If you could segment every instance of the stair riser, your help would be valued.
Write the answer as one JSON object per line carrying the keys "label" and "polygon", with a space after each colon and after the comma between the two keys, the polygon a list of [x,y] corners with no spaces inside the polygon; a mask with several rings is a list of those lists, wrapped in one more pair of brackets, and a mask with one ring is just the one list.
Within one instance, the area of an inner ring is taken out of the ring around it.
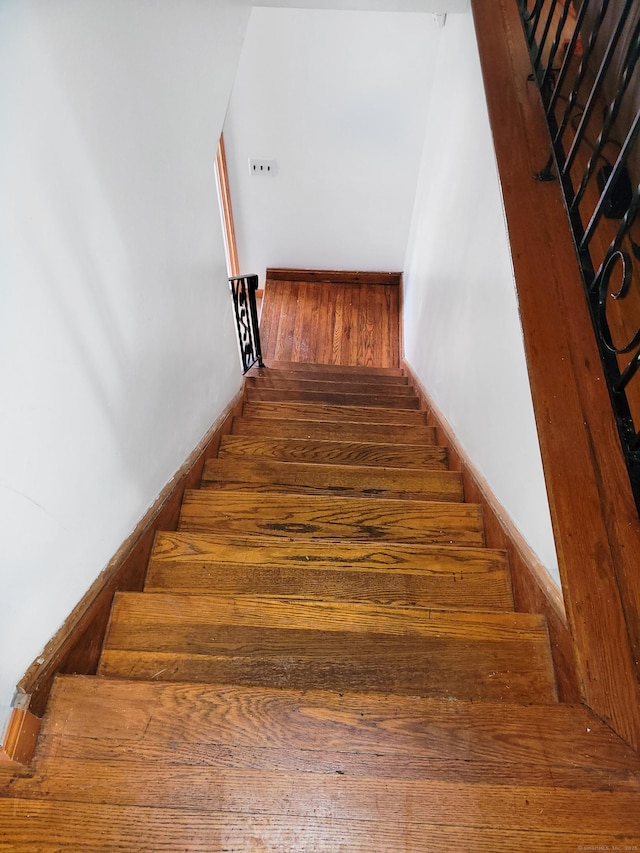
{"label": "stair riser", "polygon": [[409,387],[408,376],[378,373],[342,372],[337,372],[329,367],[311,371],[296,364],[289,369],[272,368],[274,367],[262,368],[254,367],[246,374],[246,378],[268,381],[288,381],[340,383],[353,389],[372,386],[378,389],[382,386],[392,388]]}
{"label": "stair riser", "polygon": [[375,380],[365,384],[332,380],[288,378],[283,377],[255,378],[248,376],[245,380],[245,389],[293,392],[306,392],[338,394],[357,397],[363,396],[388,396],[394,400],[398,398],[416,398],[414,388],[406,384],[381,383]]}
{"label": "stair riser", "polygon": [[372,467],[348,467],[333,465],[273,462],[262,460],[233,459],[211,459],[206,463],[202,482],[203,486],[221,488],[238,488],[238,484],[242,483],[242,490],[252,490],[265,492],[334,494],[349,493],[356,496],[391,497],[398,499],[413,499],[455,501],[463,501],[462,479],[460,473],[445,471],[420,471],[413,469],[383,469]]}
{"label": "stair riser", "polygon": [[303,500],[295,496],[273,495],[263,502],[250,494],[229,492],[221,493],[202,490],[186,492],[178,527],[183,530],[205,531],[276,537],[320,539],[347,538],[358,541],[390,541],[423,544],[441,543],[480,546],[484,544],[481,514],[477,505],[415,501],[387,501],[383,499],[334,498],[305,496]]}
{"label": "stair riser", "polygon": [[259,595],[334,602],[357,602],[382,606],[408,607],[412,606],[504,612],[512,608],[508,584],[503,572],[497,572],[495,579],[490,572],[468,576],[447,572],[403,573],[399,571],[357,571],[305,568],[246,566],[237,567],[223,563],[199,564],[167,565],[156,564],[151,568],[145,587],[146,591],[167,591],[232,595]]}
{"label": "stair riser", "polygon": [[[151,634],[147,641],[162,643],[165,652],[105,649],[97,674],[108,677],[146,679],[162,676],[163,681],[201,682],[298,689],[343,690],[346,684],[352,691],[414,696],[453,697],[463,700],[518,702],[553,702],[556,698],[546,672],[547,663],[536,646],[521,642],[514,644],[428,638],[413,638],[410,645],[401,637],[312,632],[274,631],[262,628],[232,632],[228,626],[219,626],[217,631],[231,637],[232,648],[212,647],[211,643],[201,643],[184,628],[174,635],[165,628]],[[190,645],[197,647],[190,653],[179,651]]]}
{"label": "stair riser", "polygon": [[289,420],[284,418],[263,418],[250,416],[248,417],[234,418],[231,432],[235,435],[243,435],[285,437],[304,439],[344,441],[356,441],[370,443],[386,443],[392,441],[397,444],[408,445],[435,445],[436,441],[435,430],[430,427],[422,426],[390,424],[367,424],[350,422]]}
{"label": "stair riser", "polygon": [[260,387],[256,388],[248,386],[245,390],[245,400],[252,402],[306,402],[322,404],[388,408],[402,410],[419,410],[420,402],[416,396],[406,396],[382,394],[373,394],[339,393],[312,391],[278,390],[271,390]]}
{"label": "stair riser", "polygon": [[286,438],[282,439],[256,436],[223,436],[218,455],[225,459],[229,457],[259,459],[274,461],[310,464],[314,463],[353,466],[371,466],[387,468],[404,468],[446,470],[447,461],[445,448],[430,446],[387,445],[360,442],[293,439]]}
{"label": "stair riser", "polygon": [[370,407],[354,405],[342,405],[313,402],[295,402],[253,401],[249,400],[243,404],[243,414],[247,416],[268,417],[305,421],[312,420],[347,422],[397,424],[403,424],[427,427],[427,412],[395,407],[387,408],[376,406]]}

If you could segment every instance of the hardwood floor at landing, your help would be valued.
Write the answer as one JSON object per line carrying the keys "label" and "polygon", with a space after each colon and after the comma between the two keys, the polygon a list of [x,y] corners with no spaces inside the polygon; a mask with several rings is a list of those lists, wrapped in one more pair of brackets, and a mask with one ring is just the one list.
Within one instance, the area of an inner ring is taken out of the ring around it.
{"label": "hardwood floor at landing", "polygon": [[267,279],[261,318],[261,336],[263,357],[267,361],[318,363],[322,364],[395,367],[399,366],[399,288],[397,284],[379,284],[303,281],[284,281]]}

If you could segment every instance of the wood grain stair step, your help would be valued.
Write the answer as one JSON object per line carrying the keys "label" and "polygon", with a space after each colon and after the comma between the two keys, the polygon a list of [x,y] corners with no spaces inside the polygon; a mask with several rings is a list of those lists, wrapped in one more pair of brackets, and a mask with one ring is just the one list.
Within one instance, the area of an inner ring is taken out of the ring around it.
{"label": "wood grain stair step", "polygon": [[360,395],[387,396],[394,399],[402,397],[415,398],[416,394],[412,386],[404,383],[381,383],[372,378],[369,382],[342,382],[335,379],[331,380],[323,379],[312,379],[307,376],[300,378],[289,375],[282,376],[272,375],[256,377],[248,375],[245,379],[245,388],[251,388],[275,390],[313,392],[360,396]]}
{"label": "wood grain stair step", "polygon": [[[638,837],[632,818],[627,820],[615,830],[605,818],[602,832],[539,829],[544,813],[535,829],[518,830],[500,827],[495,820],[493,826],[461,826],[457,823],[423,823],[418,820],[379,821],[375,820],[354,821],[287,814],[253,813],[239,818],[238,813],[82,803],[30,798],[0,799],[0,823],[6,848],[16,853],[59,853],[63,851],[160,851],[182,853],[188,838],[190,853],[227,853],[231,850],[246,851],[275,851],[312,850],[316,853],[356,850],[360,853],[404,853],[410,849],[413,853],[457,853],[461,850],[472,850],[478,853],[511,853],[516,850],[525,850],[529,853],[566,853],[580,848],[598,850],[614,844],[621,849],[634,850]],[[579,812],[573,815],[574,824],[581,824]],[[413,804],[408,804],[406,812],[413,813]]]}
{"label": "wood grain stair step", "polygon": [[241,597],[163,593],[117,593],[97,674],[110,677],[215,682],[296,688],[386,692],[512,702],[555,702],[556,696],[546,625],[541,617],[515,613],[481,613],[466,611],[440,611],[424,608],[377,607],[363,604]]}
{"label": "wood grain stair step", "polygon": [[387,541],[482,546],[484,542],[481,508],[477,505],[465,503],[391,500],[380,498],[332,497],[313,495],[270,495],[268,499],[250,493],[202,489],[185,491],[178,529],[206,532],[215,532],[290,538],[331,539],[344,537],[356,541]]}
{"label": "wood grain stair step", "polygon": [[408,396],[394,395],[387,393],[358,393],[354,392],[346,393],[321,391],[264,388],[260,385],[256,387],[250,385],[245,388],[244,394],[247,401],[254,402],[262,401],[266,402],[315,403],[319,404],[371,407],[405,410],[418,410],[420,406],[420,400],[415,396]]}
{"label": "wood grain stair step", "polygon": [[369,366],[358,366],[323,363],[299,362],[291,362],[269,359],[267,363],[267,369],[280,370],[304,371],[310,373],[330,373],[335,375],[361,377],[366,376],[404,377],[404,371],[400,368]]}
{"label": "wood grain stair step", "polygon": [[249,400],[243,404],[243,414],[247,416],[270,417],[303,420],[337,421],[341,422],[348,421],[364,423],[409,424],[420,426],[427,426],[427,414],[423,411],[408,409],[393,408],[341,405],[309,401],[305,402],[295,402],[253,401]]}
{"label": "wood grain stair step", "polygon": [[447,448],[430,445],[411,445],[339,440],[311,439],[234,434],[223,436],[219,449],[219,458],[250,458],[286,462],[315,463],[339,465],[374,466],[385,468],[412,468],[421,470],[430,469],[447,470]]}
{"label": "wood grain stair step", "polygon": [[251,368],[246,375],[246,378],[259,379],[276,379],[329,382],[338,382],[349,386],[366,385],[400,387],[409,385],[409,378],[399,373],[388,374],[363,371],[341,372],[333,371],[330,365],[315,365],[318,369],[309,371],[302,366],[293,364],[289,367],[267,367],[263,368],[255,367]]}
{"label": "wood grain stair step", "polygon": [[198,763],[211,766],[238,766],[244,760],[264,769],[293,768],[313,770],[324,767],[383,777],[463,780],[512,781],[546,786],[553,783],[600,788],[604,779],[607,787],[639,790],[640,757],[583,705],[495,703],[345,692],[303,691],[215,684],[112,680],[95,677],[57,676],[43,723],[38,749],[38,766],[53,757],[127,761],[166,759],[175,763]]}
{"label": "wood grain stair step", "polygon": [[201,485],[211,488],[286,493],[311,493],[329,495],[346,494],[363,497],[385,497],[393,499],[415,499],[453,501],[461,502],[464,498],[461,473],[452,471],[387,468],[372,466],[350,466],[272,461],[260,459],[223,457],[206,461]]}
{"label": "wood grain stair step", "polygon": [[[54,800],[127,806],[132,800],[138,806],[236,814],[241,819],[254,814],[285,815],[299,819],[331,819],[350,823],[371,820],[372,803],[376,803],[375,820],[393,822],[410,811],[412,823],[456,824],[461,827],[496,826],[522,832],[540,827],[540,813],[548,830],[568,833],[575,829],[577,817],[585,831],[620,831],[621,825],[629,832],[640,831],[636,791],[616,791],[607,798],[607,815],[601,815],[603,793],[562,788],[456,782],[432,780],[385,778],[381,779],[357,775],[224,767],[212,774],[210,768],[193,765],[160,764],[162,782],[146,762],[122,764],[116,761],[94,761],[60,758],[51,762],[51,772],[36,774],[30,784],[16,786],[18,791],[28,791],[32,798],[45,797]],[[525,799],[530,808],[518,808]]]}
{"label": "wood grain stair step", "polygon": [[326,567],[266,567],[226,565],[221,568],[207,568],[170,570],[158,568],[145,583],[145,592],[182,592],[240,596],[259,596],[334,602],[349,602],[406,607],[416,606],[440,608],[504,612],[514,608],[506,593],[490,600],[483,589],[477,597],[475,593],[478,584],[461,580],[461,576],[416,571],[412,573],[369,571],[361,568],[351,571]]}
{"label": "wood grain stair step", "polygon": [[174,531],[157,535],[149,564],[145,589],[153,591],[174,589],[197,592],[285,594],[295,597],[316,597],[395,604],[505,611],[513,609],[510,577],[504,552],[486,549],[387,543],[370,544],[332,541],[264,542],[258,538],[230,537]]}
{"label": "wood grain stair step", "polygon": [[430,426],[407,424],[362,423],[349,421],[292,420],[285,417],[233,417],[231,432],[235,435],[273,436],[340,441],[345,440],[368,442],[393,442],[407,445],[436,444],[436,429]]}

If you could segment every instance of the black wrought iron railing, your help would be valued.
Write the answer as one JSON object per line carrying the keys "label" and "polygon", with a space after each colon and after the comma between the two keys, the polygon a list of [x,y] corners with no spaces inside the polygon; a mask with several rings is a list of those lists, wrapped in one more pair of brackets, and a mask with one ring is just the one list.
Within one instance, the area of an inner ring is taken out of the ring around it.
{"label": "black wrought iron railing", "polygon": [[256,295],[258,287],[258,275],[253,275],[230,277],[229,281],[233,299],[236,327],[243,373],[247,372],[253,365],[263,366],[260,341],[259,324]]}
{"label": "black wrought iron railing", "polygon": [[634,228],[640,204],[640,150],[636,144],[640,135],[640,3],[636,0],[514,0],[519,6],[533,68],[531,77],[540,90],[551,136],[551,157],[536,178],[561,182],[613,409],[636,503],[640,511],[640,244],[640,235],[634,240]]}

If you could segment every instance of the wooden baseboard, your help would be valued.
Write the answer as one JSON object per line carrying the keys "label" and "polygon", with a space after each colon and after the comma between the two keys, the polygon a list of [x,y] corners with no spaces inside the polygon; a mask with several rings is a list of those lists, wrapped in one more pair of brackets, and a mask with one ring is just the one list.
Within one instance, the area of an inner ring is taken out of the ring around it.
{"label": "wooden baseboard", "polygon": [[29,762],[33,756],[40,728],[41,720],[31,712],[21,708],[14,708],[12,712],[4,738],[4,742],[0,750],[0,764],[15,762],[25,764]]}
{"label": "wooden baseboard", "polygon": [[547,620],[560,702],[582,702],[582,696],[578,683],[571,635],[567,623],[562,593],[514,524],[508,513],[493,493],[489,485],[459,444],[451,427],[407,362],[403,359],[403,367],[413,383],[428,414],[428,422],[437,429],[439,442],[448,446],[451,468],[462,473],[466,501],[482,505],[487,546],[507,551],[511,571],[516,611],[543,614]]}
{"label": "wooden baseboard", "polygon": [[288,281],[317,282],[343,284],[394,285],[400,285],[401,272],[377,272],[355,271],[323,270],[311,270],[276,268],[268,268],[265,279],[275,281]]}
{"label": "wooden baseboard", "polygon": [[127,539],[34,663],[30,666],[18,686],[19,690],[30,696],[28,708],[31,715],[41,716],[44,712],[54,677],[58,673],[93,674],[96,669],[111,609],[112,600],[116,591],[137,591],[142,590],[155,533],[160,530],[173,530],[177,526],[184,490],[199,487],[206,458],[216,454],[222,436],[229,432],[232,417],[240,412],[243,394],[241,390],[165,488]]}

